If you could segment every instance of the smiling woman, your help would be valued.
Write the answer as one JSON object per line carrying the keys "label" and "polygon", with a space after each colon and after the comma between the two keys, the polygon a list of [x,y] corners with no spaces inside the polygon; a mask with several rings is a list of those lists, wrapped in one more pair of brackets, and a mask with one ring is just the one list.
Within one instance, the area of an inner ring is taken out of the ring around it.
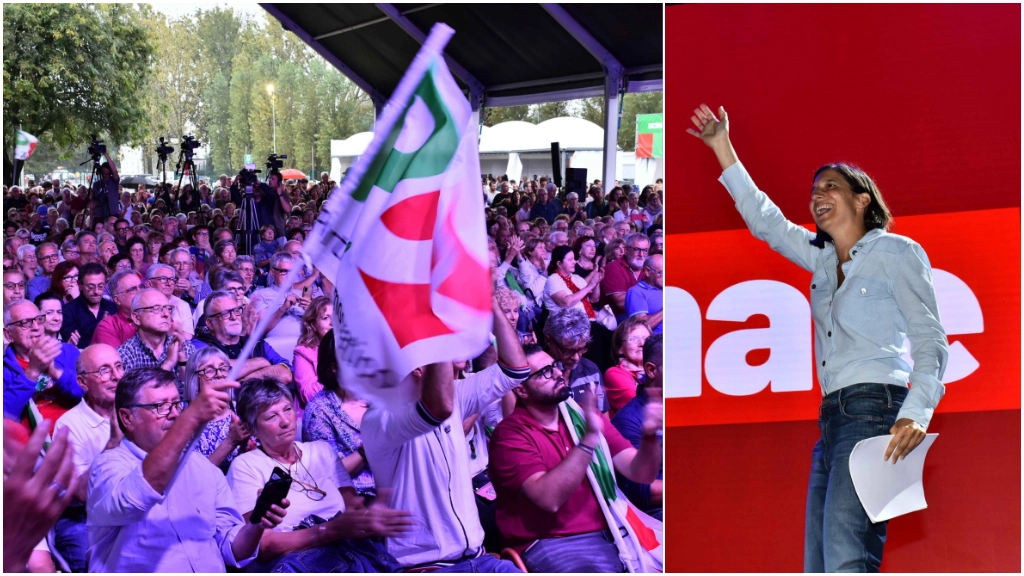
{"label": "smiling woman", "polygon": [[[814,447],[806,508],[804,544],[804,571],[879,571],[886,535],[886,522],[871,522],[857,498],[849,466],[849,457],[856,443],[874,436],[893,435],[884,456],[895,464],[923,442],[926,430],[945,388],[941,380],[947,364],[949,348],[944,329],[940,323],[930,262],[920,245],[908,238],[887,233],[893,221],[874,182],[862,171],[844,164],[829,164],[816,170],[809,208],[818,228],[817,235],[786,219],[776,205],[755,184],[738,159],[730,141],[728,115],[722,106],[717,117],[707,105],[701,105],[690,117],[696,129],[686,130],[712,148],[723,170],[721,178],[751,232],[789,260],[812,273],[810,299],[814,322],[816,366],[823,396],[819,412],[820,439]],[[901,356],[906,352],[905,339],[910,341],[913,367]]]}

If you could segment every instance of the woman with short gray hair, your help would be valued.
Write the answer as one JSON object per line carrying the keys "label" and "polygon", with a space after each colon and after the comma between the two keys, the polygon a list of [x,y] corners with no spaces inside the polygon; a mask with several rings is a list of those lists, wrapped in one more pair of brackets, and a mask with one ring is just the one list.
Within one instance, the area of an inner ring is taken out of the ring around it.
{"label": "woman with short gray hair", "polygon": [[296,421],[292,395],[284,384],[270,378],[245,380],[238,391],[238,414],[260,445],[258,449],[241,455],[234,460],[227,477],[238,509],[247,520],[255,506],[258,492],[270,478],[276,468],[286,472],[292,479],[288,496],[290,504],[286,519],[272,531],[266,531],[261,539],[259,555],[250,570],[271,572],[398,572],[398,562],[377,538],[395,536],[408,531],[413,523],[408,512],[392,510],[379,504],[367,508],[352,486],[352,481],[335,449],[325,441],[296,442]]}
{"label": "woman with short gray hair", "polygon": [[[229,405],[224,412],[206,424],[193,448],[207,456],[210,462],[226,471],[235,457],[241,452],[249,448],[250,435]],[[189,403],[199,395],[201,389],[215,381],[225,379],[230,371],[230,360],[224,352],[214,346],[207,346],[196,351],[188,360],[186,366],[183,399]]]}

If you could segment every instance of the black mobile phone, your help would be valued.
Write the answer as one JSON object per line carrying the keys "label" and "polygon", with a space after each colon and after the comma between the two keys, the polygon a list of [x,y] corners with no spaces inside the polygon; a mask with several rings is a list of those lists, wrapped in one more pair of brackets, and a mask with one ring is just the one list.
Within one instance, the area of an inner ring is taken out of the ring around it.
{"label": "black mobile phone", "polygon": [[250,523],[257,524],[261,521],[268,511],[271,505],[278,504],[287,497],[292,481],[291,477],[279,467],[275,467],[270,478],[265,485],[257,500],[255,507],[250,518]]}

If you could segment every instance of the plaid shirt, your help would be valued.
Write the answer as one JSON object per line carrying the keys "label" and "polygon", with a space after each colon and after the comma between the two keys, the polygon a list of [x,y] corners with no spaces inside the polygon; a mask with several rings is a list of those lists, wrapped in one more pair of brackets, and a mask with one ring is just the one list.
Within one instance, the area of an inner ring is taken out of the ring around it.
{"label": "plaid shirt", "polygon": [[[118,347],[117,351],[121,358],[125,371],[141,367],[161,366],[167,357],[167,344],[173,336],[168,334],[160,357],[155,356],[154,352],[141,339],[137,334]],[[186,357],[192,356],[196,350],[192,340],[188,340],[183,343]],[[178,370],[174,370],[179,390],[184,390],[184,383]]]}

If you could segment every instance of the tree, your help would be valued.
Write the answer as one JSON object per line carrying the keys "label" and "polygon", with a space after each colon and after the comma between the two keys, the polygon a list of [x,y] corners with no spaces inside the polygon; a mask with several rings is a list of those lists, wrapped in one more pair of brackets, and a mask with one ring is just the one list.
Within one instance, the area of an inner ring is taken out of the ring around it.
{"label": "tree", "polygon": [[641,114],[663,113],[663,92],[652,92],[650,93],[628,93],[624,97],[618,137],[618,145],[624,150],[635,150],[636,126],[636,115]]}
{"label": "tree", "polygon": [[92,133],[106,135],[109,144],[142,141],[146,128],[145,89],[149,79],[154,50],[137,8],[130,4],[7,4],[3,6],[4,30],[3,108],[4,182],[12,182],[17,178],[9,155],[18,126],[60,149],[84,145]]}
{"label": "tree", "polygon": [[570,116],[570,105],[569,101],[546,102],[538,105],[531,111],[530,117],[531,121],[538,124],[544,121],[554,118]]}
{"label": "tree", "polygon": [[530,121],[529,106],[524,105],[520,106],[498,107],[491,107],[485,108],[484,125],[489,127],[498,124],[509,121]]}

